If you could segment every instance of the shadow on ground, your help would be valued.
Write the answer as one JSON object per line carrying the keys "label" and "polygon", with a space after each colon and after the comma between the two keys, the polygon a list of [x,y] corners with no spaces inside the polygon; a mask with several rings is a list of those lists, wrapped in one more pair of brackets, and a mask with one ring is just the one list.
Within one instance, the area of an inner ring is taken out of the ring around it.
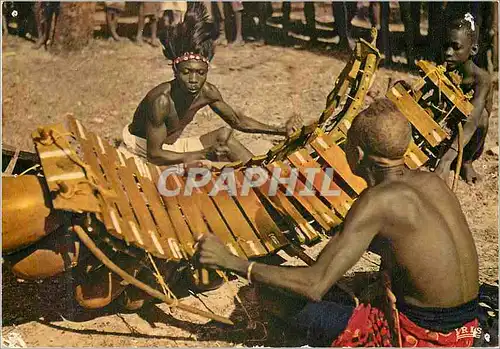
{"label": "shadow on ground", "polygon": [[[236,306],[229,318],[234,322],[234,327],[211,321],[202,325],[178,319],[158,307],[159,303],[150,303],[135,313],[155,330],[160,323],[175,327],[191,334],[174,336],[140,333],[125,319],[123,310],[114,303],[107,307],[96,310],[82,309],[74,299],[74,280],[70,273],[38,283],[32,282],[19,282],[4,264],[3,268],[3,311],[2,318],[4,326],[15,326],[34,321],[49,327],[67,332],[89,335],[103,335],[152,339],[165,339],[177,341],[191,340],[195,337],[197,342],[205,342],[222,341],[250,346],[299,346],[308,344],[305,331],[291,327],[289,323],[271,314],[281,311],[283,307],[299,309],[306,302],[302,299],[295,298],[280,292],[275,296],[269,296],[270,292],[264,292],[253,285],[244,286],[239,289],[238,296],[243,303],[234,298]],[[92,329],[74,329],[60,321],[83,322],[110,315],[117,315],[129,329],[129,333]],[[352,302],[350,297],[336,288],[334,297],[342,302]],[[365,283],[368,273],[359,273],[356,283]],[[348,284],[356,281],[346,279]]]}

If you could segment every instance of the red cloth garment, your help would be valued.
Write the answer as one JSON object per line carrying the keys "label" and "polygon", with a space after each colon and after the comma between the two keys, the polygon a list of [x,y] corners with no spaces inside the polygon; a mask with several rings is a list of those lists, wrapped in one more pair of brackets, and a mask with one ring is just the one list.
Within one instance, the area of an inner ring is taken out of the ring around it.
{"label": "red cloth garment", "polygon": [[[354,311],[345,330],[332,342],[332,347],[371,347],[375,346],[392,347],[391,334],[387,320],[383,312],[376,308],[369,305],[360,304]],[[454,330],[448,333],[441,333],[425,329],[417,325],[406,317],[403,313],[399,313],[399,322],[402,345],[404,347],[469,347],[473,345],[474,338],[480,336],[481,330],[477,319],[473,320]]]}
{"label": "red cloth garment", "polygon": [[337,337],[332,344],[333,347],[365,347],[382,346],[391,347],[391,337],[388,323],[384,316],[384,314],[378,309],[369,305],[360,304],[354,311],[345,330]]}

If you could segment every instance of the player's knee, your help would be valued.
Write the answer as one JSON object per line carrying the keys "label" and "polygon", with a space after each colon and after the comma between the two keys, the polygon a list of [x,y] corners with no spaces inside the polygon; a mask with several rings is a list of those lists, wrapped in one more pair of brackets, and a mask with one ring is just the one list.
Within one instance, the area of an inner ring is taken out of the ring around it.
{"label": "player's knee", "polygon": [[489,123],[489,122],[488,118],[482,118],[478,124],[478,125],[477,129],[482,133],[486,133],[488,129]]}
{"label": "player's knee", "polygon": [[489,129],[488,128],[489,122],[489,114],[485,112],[483,112],[479,119],[477,121],[477,130],[481,130],[480,131]]}
{"label": "player's knee", "polygon": [[217,130],[217,141],[220,142],[225,142],[229,140],[232,136],[231,133],[231,129],[227,127],[222,127]]}

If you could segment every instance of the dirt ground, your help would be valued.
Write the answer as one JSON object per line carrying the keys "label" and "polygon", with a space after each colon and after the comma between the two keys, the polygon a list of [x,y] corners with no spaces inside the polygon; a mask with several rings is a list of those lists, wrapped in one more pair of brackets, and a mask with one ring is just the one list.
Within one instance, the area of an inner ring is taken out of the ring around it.
{"label": "dirt ground", "polygon": [[[200,308],[208,308],[220,315],[230,316],[237,324],[233,327],[223,326],[166,306],[156,305],[138,313],[124,314],[111,309],[86,313],[74,303],[72,279],[65,276],[40,283],[21,283],[3,267],[3,290],[2,338],[12,344],[32,346],[91,346],[96,347],[119,346],[210,346],[294,346],[303,344],[303,334],[292,333],[260,313],[253,288],[244,281],[237,279],[215,291],[182,299],[187,303]],[[10,36],[3,49],[3,67],[2,142],[29,150],[34,149],[29,135],[37,126],[64,121],[67,114],[72,114],[83,122],[85,126],[111,142],[119,141],[124,126],[130,121],[137,105],[149,90],[158,84],[172,78],[172,71],[159,49],[148,46],[139,47],[130,42],[116,43],[100,39],[82,53],[65,58],[53,56],[43,50],[33,51],[29,42]],[[307,123],[319,117],[335,80],[345,64],[347,56],[331,52],[317,52],[273,46],[260,46],[249,44],[243,47],[218,47],[209,74],[209,81],[218,86],[225,100],[233,107],[256,119],[274,124],[282,124],[293,112],[302,115]],[[485,153],[475,166],[485,180],[472,186],[459,182],[458,195],[472,230],[479,253],[481,281],[494,282],[498,279],[497,190],[498,156]],[[186,130],[184,135],[196,135],[216,129],[224,124],[213,112],[204,108]],[[237,137],[256,154],[266,152],[280,137],[236,133]],[[404,72],[379,69],[372,89],[384,93],[389,79],[395,80],[415,78]],[[498,123],[497,94],[485,149],[498,145]],[[231,287],[237,290],[256,325],[250,327],[242,306],[236,302]],[[353,270],[370,270],[366,262],[356,266]],[[315,254],[321,249],[320,245],[307,253]]]}

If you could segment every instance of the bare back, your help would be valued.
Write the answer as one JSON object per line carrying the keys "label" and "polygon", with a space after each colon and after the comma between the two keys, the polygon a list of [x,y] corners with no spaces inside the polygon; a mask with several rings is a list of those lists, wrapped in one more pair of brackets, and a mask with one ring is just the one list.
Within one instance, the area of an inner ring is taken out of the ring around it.
{"label": "bare back", "polygon": [[455,196],[442,180],[435,175],[427,172],[411,172],[401,180],[382,183],[376,187],[386,198],[390,198],[391,203],[385,203],[386,213],[385,224],[377,238],[386,241],[380,252],[388,270],[392,271],[393,290],[398,297],[403,297],[407,303],[423,307],[453,307],[474,299],[478,292],[478,261],[474,241],[459,203]]}

